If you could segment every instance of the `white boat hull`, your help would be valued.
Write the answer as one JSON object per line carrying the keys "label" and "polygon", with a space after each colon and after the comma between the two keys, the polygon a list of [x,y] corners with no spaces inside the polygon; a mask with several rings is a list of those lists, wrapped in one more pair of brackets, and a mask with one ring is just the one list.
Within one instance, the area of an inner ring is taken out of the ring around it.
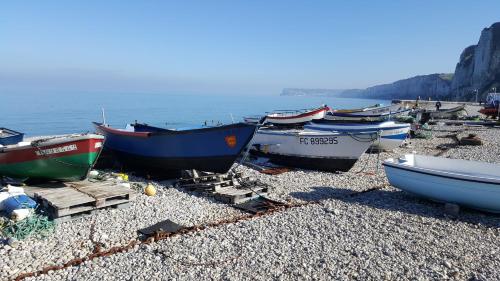
{"label": "white boat hull", "polygon": [[313,123],[310,125],[306,125],[305,128],[315,130],[335,132],[335,131],[342,132],[365,132],[374,131],[379,133],[379,139],[373,143],[372,148],[382,150],[390,151],[400,146],[407,138],[410,128],[410,124],[398,124],[392,121],[388,121],[384,122],[363,124],[364,123],[341,123],[337,124],[333,123]]}
{"label": "white boat hull", "polygon": [[[389,159],[384,162],[385,171],[390,184],[399,189],[440,202],[446,202],[453,203],[489,212],[500,213],[500,166],[492,164],[473,161],[459,160],[416,155],[406,155],[404,159]],[[423,166],[418,164],[419,161],[427,163]],[[444,167],[438,171],[437,167]]]}
{"label": "white boat hull", "polygon": [[356,133],[352,134],[302,130],[259,130],[253,140],[253,152],[270,158],[270,160],[276,163],[296,167],[329,171],[346,171],[350,169],[361,155],[363,154],[376,138],[376,134],[372,133]]}

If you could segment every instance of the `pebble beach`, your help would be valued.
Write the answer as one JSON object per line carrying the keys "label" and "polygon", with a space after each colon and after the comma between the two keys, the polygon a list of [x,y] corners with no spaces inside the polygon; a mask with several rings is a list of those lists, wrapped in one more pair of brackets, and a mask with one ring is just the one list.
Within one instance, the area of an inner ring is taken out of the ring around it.
{"label": "pebble beach", "polygon": [[[129,251],[87,261],[81,265],[53,271],[26,280],[277,280],[427,280],[431,279],[474,280],[500,280],[500,216],[462,208],[458,214],[451,214],[442,204],[419,198],[390,186],[380,161],[414,152],[421,154],[488,162],[500,164],[500,129],[447,125],[440,121],[432,127],[432,139],[409,139],[405,145],[390,152],[364,154],[348,173],[328,173],[297,169],[278,175],[266,175],[246,166],[236,166],[235,170],[269,185],[268,197],[279,201],[297,203],[316,202],[244,221],[212,227],[149,244],[137,245]],[[205,196],[175,187],[172,181],[155,181],[157,195],[150,197],[139,192],[136,199],[128,209],[103,209],[90,216],[58,224],[53,232],[45,237],[32,237],[14,244],[0,245],[0,280],[14,279],[21,273],[37,271],[47,266],[62,264],[72,259],[86,256],[93,251],[93,241],[101,243],[106,248],[125,245],[137,237],[137,230],[167,219],[185,226],[201,225],[243,215],[244,212]],[[475,133],[484,143],[480,146],[457,146],[453,135],[460,137]],[[131,181],[146,182],[146,179],[131,177]]]}

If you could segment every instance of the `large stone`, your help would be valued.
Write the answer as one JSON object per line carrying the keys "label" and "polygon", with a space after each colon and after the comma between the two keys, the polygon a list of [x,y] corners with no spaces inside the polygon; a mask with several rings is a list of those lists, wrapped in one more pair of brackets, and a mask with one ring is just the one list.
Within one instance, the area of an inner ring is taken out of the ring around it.
{"label": "large stone", "polygon": [[446,203],[444,207],[445,209],[445,213],[451,216],[456,217],[459,215],[460,211],[460,206],[456,204],[450,203]]}

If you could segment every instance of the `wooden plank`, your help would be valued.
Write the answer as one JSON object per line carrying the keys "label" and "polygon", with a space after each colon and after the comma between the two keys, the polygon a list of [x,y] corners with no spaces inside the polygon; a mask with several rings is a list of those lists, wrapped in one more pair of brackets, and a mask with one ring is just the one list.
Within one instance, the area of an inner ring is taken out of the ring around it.
{"label": "wooden plank", "polygon": [[62,217],[68,215],[79,213],[87,211],[92,211],[90,210],[96,209],[92,206],[79,206],[77,207],[71,208],[55,209],[52,216],[53,218]]}
{"label": "wooden plank", "polygon": [[49,202],[49,205],[53,206],[56,208],[66,208],[74,205],[81,204],[91,203],[95,201],[96,200],[88,196],[85,197],[81,196],[77,196],[79,197],[58,198],[43,198],[42,200]]}
{"label": "wooden plank", "polygon": [[80,193],[64,193],[59,195],[55,195],[49,196],[41,195],[37,193],[35,197],[50,202],[50,204],[55,206],[64,205],[66,201],[67,202],[75,201],[82,202],[91,202],[95,200],[95,199],[87,195]]}
{"label": "wooden plank", "polygon": [[[95,197],[110,197],[126,195],[130,194],[130,191],[128,190],[92,190],[89,192],[88,193]],[[89,190],[85,190],[83,191],[87,191]]]}
{"label": "wooden plank", "polygon": [[80,197],[84,198],[91,197],[87,195],[78,191],[72,189],[70,190],[61,190],[60,192],[48,193],[36,193],[36,196],[42,197],[47,199],[58,200],[63,200],[68,198],[69,197]]}
{"label": "wooden plank", "polygon": [[95,206],[95,202],[91,204],[86,204],[74,205],[70,207],[58,209],[59,208],[52,208],[48,210],[52,217],[56,218],[59,217],[75,214],[88,211],[100,209],[102,208],[114,206],[122,204],[128,203],[131,201],[127,199],[122,199],[120,200],[115,200],[111,202],[104,202],[103,204],[99,206]]}

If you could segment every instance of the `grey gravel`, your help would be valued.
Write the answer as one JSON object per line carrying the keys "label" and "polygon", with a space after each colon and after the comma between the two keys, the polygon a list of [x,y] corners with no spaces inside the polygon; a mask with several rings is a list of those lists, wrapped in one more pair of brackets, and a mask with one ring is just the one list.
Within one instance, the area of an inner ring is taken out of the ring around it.
{"label": "grey gravel", "polygon": [[[295,208],[279,213],[172,238],[148,245],[141,245],[128,252],[98,259],[79,266],[53,272],[30,280],[238,280],[242,279],[265,280],[321,280],[344,279],[396,280],[465,279],[500,280],[500,216],[464,209],[456,217],[446,214],[444,205],[418,198],[389,186],[382,167],[377,161],[411,152],[433,155],[442,152],[436,145],[450,145],[443,157],[479,160],[500,164],[500,150],[498,144],[500,129],[473,130],[486,143],[480,147],[453,147],[454,140],[446,136],[457,131],[461,134],[468,134],[472,129],[461,126],[435,125],[432,140],[414,139],[405,147],[379,154],[364,154],[350,172],[337,174],[303,170],[296,170],[275,176],[264,175],[244,166],[235,168],[247,175],[255,177],[272,187],[269,196],[276,199],[297,202],[321,200],[319,204]],[[16,249],[6,246],[0,249],[0,279],[6,279],[24,271],[35,270],[50,264],[58,264],[91,251],[90,224],[95,223],[95,239],[109,247],[126,243],[135,237],[137,229],[168,218],[183,225],[195,225],[240,215],[240,211],[213,200],[168,187],[169,183],[155,183],[159,192],[156,197],[139,196],[129,209],[100,211],[92,217],[58,225],[55,233],[43,239],[33,238],[20,242]],[[378,188],[364,193],[355,193]]]}

